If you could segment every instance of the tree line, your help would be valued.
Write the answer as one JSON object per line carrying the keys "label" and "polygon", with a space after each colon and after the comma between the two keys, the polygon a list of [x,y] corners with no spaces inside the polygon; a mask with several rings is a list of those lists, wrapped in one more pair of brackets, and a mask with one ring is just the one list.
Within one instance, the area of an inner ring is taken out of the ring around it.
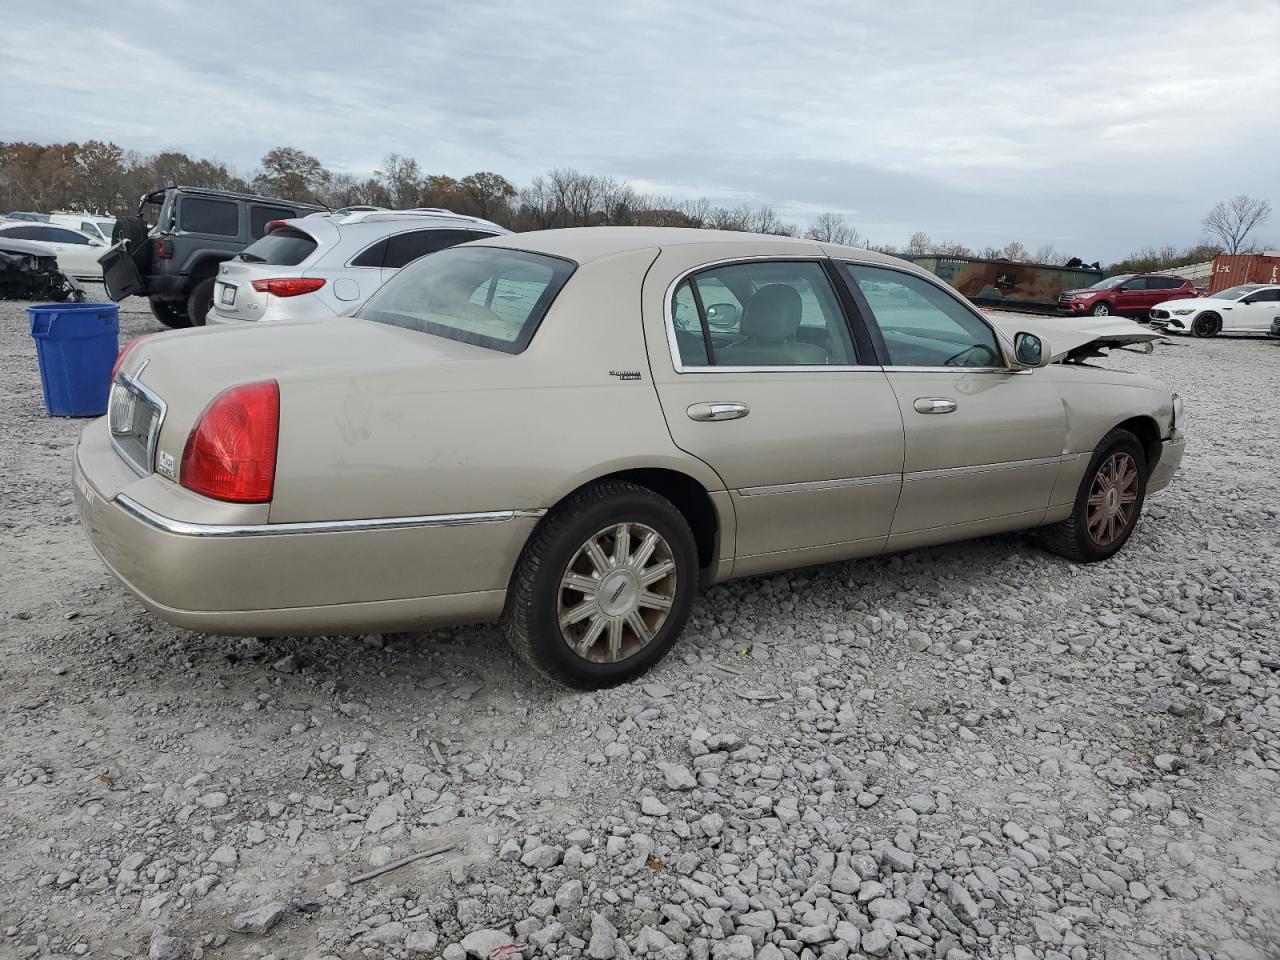
{"label": "tree line", "polygon": [[[797,236],[801,232],[767,204],[724,207],[703,198],[687,200],[640,192],[617,178],[556,167],[519,188],[500,174],[483,170],[461,177],[425,172],[416,159],[391,153],[371,177],[331,171],[316,157],[292,146],[275,147],[262,156],[259,169],[246,176],[218,161],[192,157],[178,150],[146,154],[92,139],[84,143],[44,144],[0,141],[0,210],[74,210],[116,215],[132,213],[141,194],[173,184],[258,193],[296,201],[316,202],[332,208],[367,205],[395,208],[438,207],[487,219],[515,231],[597,225],[678,226]],[[1184,250],[1171,246],[1145,248],[1109,266],[1110,273],[1155,271],[1210,259],[1219,252],[1247,252],[1255,247],[1256,232],[1272,215],[1268,201],[1239,196],[1219,202],[1201,223],[1209,240]],[[974,257],[1063,265],[1074,259],[1047,244],[1031,250],[1017,240],[1002,246],[971,247],[958,241],[934,241],[924,230],[913,233],[904,247],[873,242],[837,212],[820,213],[802,234],[808,238],[877,250],[891,255]]]}

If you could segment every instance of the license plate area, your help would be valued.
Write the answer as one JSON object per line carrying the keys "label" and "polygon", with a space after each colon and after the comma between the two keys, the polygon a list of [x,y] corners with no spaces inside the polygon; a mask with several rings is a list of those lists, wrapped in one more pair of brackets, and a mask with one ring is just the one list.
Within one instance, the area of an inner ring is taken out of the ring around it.
{"label": "license plate area", "polygon": [[235,302],[237,294],[237,289],[236,285],[223,282],[218,282],[218,294],[217,301],[220,306],[233,306]]}

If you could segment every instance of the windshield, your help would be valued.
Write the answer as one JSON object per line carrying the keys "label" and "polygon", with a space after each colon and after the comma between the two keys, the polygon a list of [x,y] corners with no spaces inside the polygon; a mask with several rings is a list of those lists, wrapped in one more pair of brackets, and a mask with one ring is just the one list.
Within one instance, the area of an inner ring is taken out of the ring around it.
{"label": "windshield", "polygon": [[1211,295],[1214,299],[1237,300],[1260,288],[1260,284],[1244,284],[1222,290]]}
{"label": "windshield", "polygon": [[366,319],[510,353],[524,351],[550,305],[575,268],[571,262],[553,257],[502,248],[462,245],[435,252],[411,263],[380,288],[356,315]]}
{"label": "windshield", "polygon": [[1115,287],[1132,278],[1135,275],[1119,275],[1117,276],[1108,278],[1100,281],[1092,285],[1089,289],[1110,289]]}

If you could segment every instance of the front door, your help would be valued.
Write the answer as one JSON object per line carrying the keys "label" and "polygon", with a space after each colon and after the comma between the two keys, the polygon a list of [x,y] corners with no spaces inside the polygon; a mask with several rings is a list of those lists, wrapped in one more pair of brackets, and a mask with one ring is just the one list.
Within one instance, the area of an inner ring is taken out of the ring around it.
{"label": "front door", "polygon": [[940,285],[910,273],[886,267],[850,263],[841,265],[879,334],[886,362],[885,369],[900,408],[906,439],[903,491],[893,521],[889,547],[963,536],[968,525],[981,528],[970,532],[1035,525],[1045,513],[1061,461],[1065,439],[1065,416],[1059,391],[1050,377],[1009,369],[999,337],[981,315]]}
{"label": "front door", "polygon": [[737,521],[734,575],[880,552],[884,548],[900,488],[904,445],[899,407],[885,374],[872,357],[860,357],[827,267],[820,258],[785,257],[724,263],[696,270],[708,257],[704,248],[679,246],[663,250],[648,277],[645,295],[646,334],[654,380],[674,443],[711,465],[731,495]]}
{"label": "front door", "polygon": [[1150,307],[1150,297],[1148,289],[1148,277],[1136,277],[1125,282],[1116,289],[1115,298],[1115,308],[1113,312],[1124,314],[1144,314]]}

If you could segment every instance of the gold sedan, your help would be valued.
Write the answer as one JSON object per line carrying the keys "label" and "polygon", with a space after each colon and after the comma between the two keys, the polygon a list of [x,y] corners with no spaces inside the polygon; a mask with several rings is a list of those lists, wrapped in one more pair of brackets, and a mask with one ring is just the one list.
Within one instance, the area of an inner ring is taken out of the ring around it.
{"label": "gold sedan", "polygon": [[1167,485],[1182,458],[1181,402],[1158,382],[1082,362],[1108,348],[1158,337],[1129,321],[1034,320],[1002,329],[934,276],[895,258],[814,241],[680,229],[591,228],[496,237],[434,253],[400,272],[351,318],[169,333],[130,342],[116,365],[108,416],[86,427],[75,455],[75,490],[89,537],[109,569],[151,610],[176,625],[219,634],[291,634],[384,631],[499,619],[515,648],[536,668],[575,686],[600,686],[633,677],[661,658],[683,628],[701,584],[1024,528],[1038,528],[1047,547],[1080,562],[1106,560],[1131,536],[1146,495]]}

